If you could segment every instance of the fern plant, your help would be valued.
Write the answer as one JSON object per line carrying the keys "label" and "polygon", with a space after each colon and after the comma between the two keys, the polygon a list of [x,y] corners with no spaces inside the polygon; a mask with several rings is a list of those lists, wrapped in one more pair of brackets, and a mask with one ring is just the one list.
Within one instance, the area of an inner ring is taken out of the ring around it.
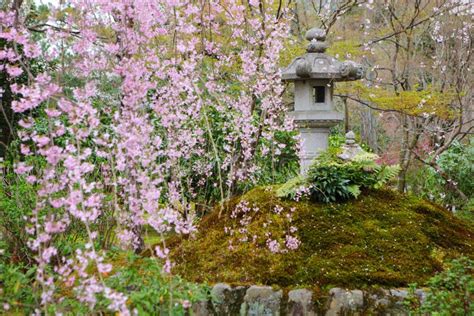
{"label": "fern plant", "polygon": [[401,168],[397,165],[386,165],[384,166],[380,166],[380,170],[377,174],[378,180],[373,186],[374,189],[378,189],[380,188],[389,181],[397,176]]}
{"label": "fern plant", "polygon": [[297,177],[292,178],[282,185],[277,189],[276,194],[279,197],[284,197],[292,199],[295,199],[299,188],[304,187],[306,187],[307,184],[304,177],[300,176],[295,176]]}

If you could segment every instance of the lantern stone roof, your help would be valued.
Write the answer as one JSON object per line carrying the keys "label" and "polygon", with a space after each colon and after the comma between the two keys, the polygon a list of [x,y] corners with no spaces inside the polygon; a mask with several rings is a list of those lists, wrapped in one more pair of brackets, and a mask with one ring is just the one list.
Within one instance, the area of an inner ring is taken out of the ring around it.
{"label": "lantern stone roof", "polygon": [[289,116],[292,118],[299,128],[310,128],[331,127],[336,125],[344,120],[344,114],[335,111],[319,110],[313,110],[311,111],[294,111],[289,113]]}
{"label": "lantern stone roof", "polygon": [[349,81],[361,79],[364,74],[364,70],[361,65],[352,61],[346,61],[342,62],[331,56],[324,53],[328,46],[325,41],[326,35],[324,30],[317,28],[312,28],[306,32],[306,38],[309,42],[307,49],[307,53],[302,56],[295,58],[282,72],[282,80],[287,81],[292,81],[312,79],[325,79],[337,81]]}

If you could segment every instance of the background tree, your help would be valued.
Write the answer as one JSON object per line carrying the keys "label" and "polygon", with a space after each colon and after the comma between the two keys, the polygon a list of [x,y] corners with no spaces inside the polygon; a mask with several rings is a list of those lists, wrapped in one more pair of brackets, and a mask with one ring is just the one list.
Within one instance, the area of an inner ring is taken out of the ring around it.
{"label": "background tree", "polygon": [[[348,101],[349,117],[353,118],[353,128],[360,131],[363,141],[392,162],[399,162],[401,167],[397,189],[404,192],[407,188],[407,179],[411,167],[417,168],[417,161],[435,170],[444,180],[446,189],[454,192],[464,201],[467,197],[437,163],[438,156],[448,149],[454,140],[466,140],[472,133],[472,46],[472,4],[464,1],[452,1],[418,0],[414,1],[305,1],[306,6],[315,8],[313,13],[295,11],[299,14],[295,22],[306,25],[307,21],[326,26],[333,41],[329,51],[337,57],[355,58],[364,63],[369,71],[365,82],[349,85],[339,84],[335,94]],[[329,10],[325,16],[336,16],[334,24],[321,19],[320,11]],[[361,109],[356,105],[362,105],[366,109]],[[360,119],[354,116],[358,111]]]}

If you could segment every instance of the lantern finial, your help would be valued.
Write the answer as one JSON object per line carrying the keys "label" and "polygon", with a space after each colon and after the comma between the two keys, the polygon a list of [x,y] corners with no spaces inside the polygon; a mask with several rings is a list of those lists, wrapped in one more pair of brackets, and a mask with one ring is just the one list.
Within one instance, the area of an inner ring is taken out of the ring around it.
{"label": "lantern finial", "polygon": [[306,32],[306,39],[311,42],[308,44],[307,51],[309,53],[324,53],[328,46],[325,41],[326,39],[326,33],[323,29],[317,28],[312,28]]}

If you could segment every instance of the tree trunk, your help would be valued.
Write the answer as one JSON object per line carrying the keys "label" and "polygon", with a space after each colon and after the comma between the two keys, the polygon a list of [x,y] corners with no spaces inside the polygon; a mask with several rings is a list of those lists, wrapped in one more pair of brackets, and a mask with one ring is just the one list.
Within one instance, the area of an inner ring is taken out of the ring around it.
{"label": "tree trunk", "polygon": [[12,129],[14,122],[14,117],[13,113],[11,109],[12,96],[11,91],[9,84],[4,76],[2,76],[1,80],[4,81],[2,88],[4,90],[3,95],[1,99],[0,110],[0,157],[5,157],[7,149],[13,138],[12,136],[14,132]]}
{"label": "tree trunk", "polygon": [[406,177],[409,164],[409,151],[408,144],[409,140],[408,123],[407,116],[403,113],[401,117],[402,123],[401,122],[402,130],[401,147],[399,156],[400,166],[400,171],[398,177],[398,191],[402,193],[405,192],[406,186]]}
{"label": "tree trunk", "polygon": [[349,111],[348,107],[347,98],[343,97],[342,100],[343,102],[345,115],[344,115],[345,133],[349,132],[350,130]]}

